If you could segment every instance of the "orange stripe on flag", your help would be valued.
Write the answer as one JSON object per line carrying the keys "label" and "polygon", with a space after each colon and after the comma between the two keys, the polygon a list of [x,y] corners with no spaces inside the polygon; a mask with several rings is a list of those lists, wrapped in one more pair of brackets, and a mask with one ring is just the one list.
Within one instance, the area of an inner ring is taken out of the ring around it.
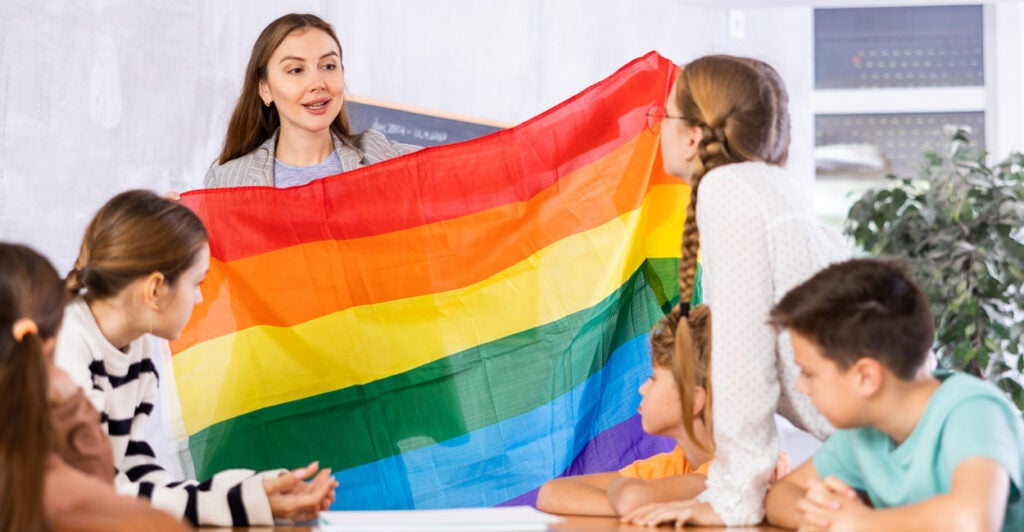
{"label": "orange stripe on flag", "polygon": [[[201,342],[253,326],[264,325],[288,327],[348,308],[461,288],[490,277],[571,234],[587,231],[642,205],[646,191],[641,182],[650,179],[649,187],[660,183],[678,185],[680,181],[662,174],[659,156],[655,158],[655,169],[650,164],[652,151],[657,149],[657,137],[647,131],[603,158],[571,173],[527,201],[513,203],[454,219],[370,237],[311,242],[228,262],[211,259],[210,273],[203,285],[204,302],[197,308],[182,337],[173,343],[173,352],[179,352]],[[496,242],[515,242],[516,246],[487,249]],[[306,265],[303,271],[296,270],[296,265]]]}

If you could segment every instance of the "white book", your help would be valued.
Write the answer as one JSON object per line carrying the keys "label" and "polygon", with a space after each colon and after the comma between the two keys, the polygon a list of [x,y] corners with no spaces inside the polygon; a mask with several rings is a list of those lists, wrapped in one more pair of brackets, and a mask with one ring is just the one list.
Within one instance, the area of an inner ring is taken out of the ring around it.
{"label": "white book", "polygon": [[529,506],[517,506],[513,507],[469,508],[430,510],[349,511],[330,511],[321,513],[319,529],[323,531],[380,531],[384,530],[400,532],[451,531],[546,531],[549,524],[563,521],[559,517],[539,511]]}

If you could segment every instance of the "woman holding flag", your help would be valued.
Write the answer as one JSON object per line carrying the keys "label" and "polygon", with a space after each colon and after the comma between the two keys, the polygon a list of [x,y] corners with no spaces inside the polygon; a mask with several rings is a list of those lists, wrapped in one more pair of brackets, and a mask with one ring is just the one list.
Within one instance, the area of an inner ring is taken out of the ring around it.
{"label": "woman holding flag", "polygon": [[352,134],[345,107],[343,53],[332,26],[314,15],[290,14],[279,18],[266,27],[256,41],[246,71],[242,91],[230,120],[222,152],[204,179],[205,187],[267,186],[286,187],[302,185],[316,179],[344,172],[415,151],[418,147],[388,141],[380,132],[370,129],[358,134]]}

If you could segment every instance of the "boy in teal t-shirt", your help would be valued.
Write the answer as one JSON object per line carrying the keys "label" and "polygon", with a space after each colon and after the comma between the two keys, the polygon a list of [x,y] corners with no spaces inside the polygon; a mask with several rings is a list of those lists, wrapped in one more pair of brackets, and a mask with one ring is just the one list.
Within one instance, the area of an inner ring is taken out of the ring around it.
{"label": "boy in teal t-shirt", "polygon": [[930,375],[924,368],[935,331],[926,295],[910,279],[903,264],[884,260],[858,259],[831,266],[788,293],[772,310],[771,321],[777,328],[788,329],[796,363],[802,368],[798,388],[809,395],[817,408],[838,430],[810,460],[770,489],[766,502],[767,517],[772,524],[802,529],[883,530],[1024,530],[1024,425],[1016,408],[992,385],[966,374],[942,371]]}

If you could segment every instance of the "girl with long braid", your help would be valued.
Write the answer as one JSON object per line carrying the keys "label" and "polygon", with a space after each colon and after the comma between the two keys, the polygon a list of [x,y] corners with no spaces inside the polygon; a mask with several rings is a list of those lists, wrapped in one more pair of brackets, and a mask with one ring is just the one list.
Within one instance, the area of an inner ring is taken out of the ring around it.
{"label": "girl with long braid", "polygon": [[715,458],[709,469],[705,490],[697,499],[644,507],[626,517],[634,523],[651,525],[663,522],[707,524],[754,525],[764,517],[763,502],[779,453],[778,438],[773,416],[776,412],[821,439],[832,429],[807,398],[795,390],[799,374],[789,342],[766,324],[770,309],[787,291],[831,263],[850,255],[842,241],[819,225],[802,188],[804,180],[785,171],[789,140],[788,93],[773,67],[755,59],[718,55],[699,58],[680,69],[665,108],[652,110],[651,116],[661,117],[661,148],[666,172],[686,180],[692,188],[684,232],[680,273],[681,302],[688,302],[693,296],[698,249],[702,258],[702,285],[704,301],[715,315],[711,377],[715,396]]}

